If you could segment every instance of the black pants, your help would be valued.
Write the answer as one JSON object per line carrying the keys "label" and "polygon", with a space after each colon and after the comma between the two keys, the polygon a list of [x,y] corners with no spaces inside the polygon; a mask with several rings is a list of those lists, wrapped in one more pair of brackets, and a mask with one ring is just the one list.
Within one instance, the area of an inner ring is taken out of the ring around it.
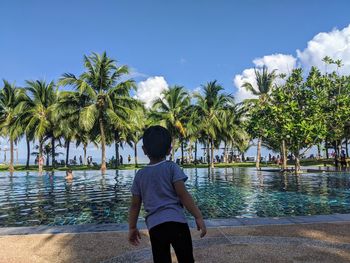
{"label": "black pants", "polygon": [[177,259],[179,263],[194,263],[193,253],[192,242],[190,231],[188,226],[186,223],[172,222],[166,222],[151,228],[149,232],[152,248],[153,257],[154,263],[171,263],[170,245],[172,246],[175,252]]}

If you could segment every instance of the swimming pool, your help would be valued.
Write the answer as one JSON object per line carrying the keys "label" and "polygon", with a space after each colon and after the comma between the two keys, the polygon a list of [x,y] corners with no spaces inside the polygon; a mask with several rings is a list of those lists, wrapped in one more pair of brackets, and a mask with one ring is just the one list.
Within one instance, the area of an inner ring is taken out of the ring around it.
{"label": "swimming pool", "polygon": [[[189,178],[186,184],[202,211],[205,218],[261,217],[345,213],[350,213],[350,173],[326,173],[306,174],[298,176],[292,175],[284,175],[274,172],[258,172],[253,168],[221,168],[209,174],[208,169],[184,169]],[[134,170],[128,170],[120,171],[108,170],[104,176],[98,171],[74,171],[74,182],[66,182],[64,172],[47,173],[39,177],[36,172],[15,172],[11,178],[7,172],[0,173],[0,226],[68,225],[92,223],[125,223],[127,219],[128,208],[130,200],[130,189],[135,172]]]}

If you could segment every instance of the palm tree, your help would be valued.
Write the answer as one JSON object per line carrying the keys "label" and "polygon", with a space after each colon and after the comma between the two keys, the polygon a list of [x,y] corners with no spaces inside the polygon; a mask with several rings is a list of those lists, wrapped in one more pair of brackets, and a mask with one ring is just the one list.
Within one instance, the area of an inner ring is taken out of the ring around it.
{"label": "palm tree", "polygon": [[112,108],[109,112],[110,120],[110,126],[109,130],[112,134],[112,140],[114,140],[115,146],[115,152],[116,156],[115,169],[120,165],[119,150],[119,146],[122,146],[122,143],[126,141],[130,130],[131,130],[134,123],[131,120],[131,116],[134,115],[137,108],[142,106],[142,103],[135,99],[130,97],[130,93],[131,89],[137,89],[134,80],[128,80],[122,83],[119,83],[111,94]]}
{"label": "palm tree", "polygon": [[81,124],[82,122],[80,119],[82,110],[89,105],[89,97],[85,94],[81,94],[75,91],[61,91],[59,93],[58,100],[55,106],[56,117],[56,121],[59,125],[58,130],[61,130],[61,135],[65,141],[66,153],[66,167],[69,163],[69,157],[70,143],[72,140],[76,140],[76,144],[78,147],[81,143],[83,146],[84,154],[84,165],[88,164],[87,163],[86,154],[87,146],[91,138],[91,132],[84,129]]}
{"label": "palm tree", "polygon": [[198,142],[201,138],[201,134],[202,132],[200,129],[201,119],[197,112],[195,107],[192,104],[188,109],[188,115],[189,115],[186,126],[186,136],[190,144],[194,143],[194,162],[196,166],[198,157],[197,159]]}
{"label": "palm tree", "polygon": [[[276,73],[275,75],[276,70],[272,70],[269,74],[266,66],[264,66],[261,72],[255,69],[256,89],[251,83],[245,82],[243,85],[244,89],[245,88],[253,94],[259,97],[258,102],[259,104],[263,104],[267,102],[268,98],[273,86],[274,81],[276,78]],[[260,169],[261,149],[261,145],[262,141],[261,136],[260,134],[258,137],[257,151],[256,166],[257,169]]]}
{"label": "palm tree", "polygon": [[131,124],[130,129],[127,136],[127,141],[130,147],[134,148],[134,159],[135,167],[139,166],[138,165],[138,161],[137,144],[141,139],[143,134],[144,129],[146,126],[146,114],[145,109],[143,106],[139,106],[134,110],[132,115],[130,117],[130,122]]}
{"label": "palm tree", "polygon": [[185,129],[186,117],[185,110],[189,107],[190,103],[190,98],[188,92],[181,86],[174,86],[163,92],[161,97],[155,100],[152,109],[151,113],[151,117],[157,120],[168,129],[172,137],[172,152],[171,159],[174,160],[175,150],[175,144],[176,138],[183,138],[186,132]]}
{"label": "palm tree", "polygon": [[24,99],[25,95],[24,90],[17,87],[13,84],[12,85],[7,81],[3,79],[4,86],[0,93],[0,128],[2,133],[9,138],[10,144],[10,158],[9,171],[12,172],[14,171],[14,144],[23,132],[22,133],[22,128],[17,121],[19,114],[18,106],[20,102]]}
{"label": "palm tree", "polygon": [[214,148],[218,134],[222,131],[222,121],[225,116],[225,110],[229,105],[233,105],[233,96],[225,94],[219,94],[223,89],[221,85],[218,85],[216,79],[215,81],[209,82],[206,85],[202,86],[203,94],[195,94],[195,97],[197,100],[195,107],[201,119],[201,129],[204,133],[207,140],[207,144],[211,149],[209,161],[210,161],[210,167],[213,168],[214,166]]}
{"label": "palm tree", "polygon": [[102,159],[101,170],[103,173],[106,169],[106,128],[115,118],[115,113],[113,109],[113,102],[110,96],[124,83],[119,81],[121,77],[129,73],[129,70],[127,66],[123,66],[117,67],[116,61],[107,56],[106,51],[100,55],[93,52],[91,56],[84,56],[84,66],[86,70],[78,77],[70,73],[66,73],[59,79],[59,84],[63,86],[72,85],[80,95],[84,95],[88,97],[87,105],[81,110],[79,119],[81,127],[88,131],[93,130],[94,127],[98,127],[99,133],[98,135],[101,146],[101,151]]}
{"label": "palm tree", "polygon": [[[33,132],[34,138],[38,139],[39,143],[39,158],[43,158],[43,147],[45,140],[47,140],[53,132],[53,124],[54,106],[56,102],[57,98],[57,90],[55,86],[54,82],[47,83],[44,81],[39,80],[35,81],[26,81],[27,86],[26,89],[28,95],[21,105],[21,121],[27,125],[25,129],[26,134],[32,134]],[[39,162],[39,172],[42,172],[43,166],[41,162]]]}
{"label": "palm tree", "polygon": [[236,145],[238,141],[241,141],[242,135],[245,134],[245,131],[242,124],[242,116],[244,111],[240,104],[234,104],[233,102],[225,108],[224,111],[224,117],[222,120],[222,129],[218,138],[223,141],[224,145],[224,162],[227,162],[228,156],[228,149],[229,145]]}

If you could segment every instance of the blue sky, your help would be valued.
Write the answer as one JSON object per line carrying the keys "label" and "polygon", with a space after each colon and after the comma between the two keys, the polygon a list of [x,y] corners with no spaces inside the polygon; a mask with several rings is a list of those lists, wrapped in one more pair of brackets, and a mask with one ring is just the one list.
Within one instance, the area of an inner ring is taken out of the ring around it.
{"label": "blue sky", "polygon": [[[73,1],[29,1],[3,0],[0,4],[1,13],[0,20],[0,77],[23,86],[25,79],[57,79],[62,73],[67,72],[78,74],[82,72],[82,55],[88,53],[105,51],[119,62],[130,66],[137,81],[144,81],[155,76],[162,76],[168,85],[182,85],[189,89],[194,89],[207,82],[216,79],[222,84],[227,92],[240,96],[234,77],[239,76],[249,78],[249,72],[244,70],[268,63],[274,54],[284,54],[277,64],[284,63],[285,55],[293,57],[290,65],[300,65],[306,68],[312,63],[317,64],[322,54],[307,44],[311,41],[322,44],[336,56],[346,56],[335,44],[328,46],[330,36],[336,44],[339,36],[345,39],[347,52],[350,37],[348,31],[341,31],[350,24],[349,12],[350,5],[349,1],[251,1],[196,0],[188,1],[154,1],[106,1],[77,0]],[[321,31],[328,34],[322,40],[315,38]],[[338,36],[333,37],[335,28],[339,29]],[[20,150],[20,157],[25,155],[25,150]]]}

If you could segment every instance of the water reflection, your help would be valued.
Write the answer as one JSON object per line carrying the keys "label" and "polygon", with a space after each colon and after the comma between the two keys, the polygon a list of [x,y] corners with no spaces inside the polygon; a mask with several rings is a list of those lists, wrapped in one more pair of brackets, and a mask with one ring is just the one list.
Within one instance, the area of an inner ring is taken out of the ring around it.
{"label": "water reflection", "polygon": [[[349,174],[345,173],[333,174],[315,174],[301,175],[273,173],[244,168],[224,168],[220,169],[184,169],[189,178],[186,184],[206,218],[255,217],[341,213],[350,213],[350,183]],[[130,196],[130,188],[136,171],[130,170],[128,171],[108,171],[102,175],[99,171],[74,171],[74,180],[66,181],[64,172],[44,173],[40,176],[35,172],[14,172],[11,177],[7,172],[0,173],[0,226],[49,225],[126,222]],[[142,210],[141,216],[145,215]]]}

